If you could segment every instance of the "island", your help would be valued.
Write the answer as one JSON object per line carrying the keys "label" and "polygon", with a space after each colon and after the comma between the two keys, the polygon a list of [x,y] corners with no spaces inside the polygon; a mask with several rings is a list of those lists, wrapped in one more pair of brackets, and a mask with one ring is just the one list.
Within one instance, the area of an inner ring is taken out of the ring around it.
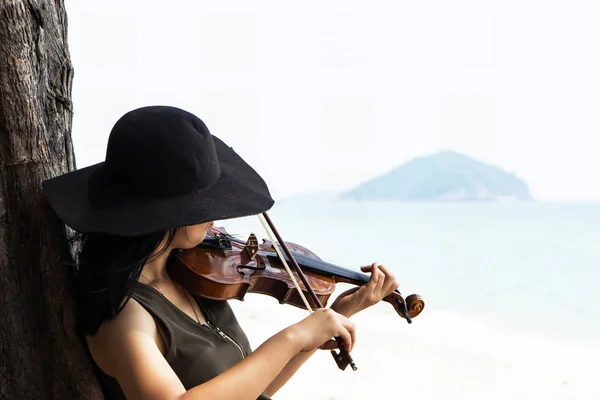
{"label": "island", "polygon": [[482,162],[454,151],[446,151],[413,159],[383,175],[365,182],[339,195],[339,200],[368,201],[391,201],[414,202],[447,201],[528,201],[533,200],[528,185],[514,174],[507,172],[496,166]]}

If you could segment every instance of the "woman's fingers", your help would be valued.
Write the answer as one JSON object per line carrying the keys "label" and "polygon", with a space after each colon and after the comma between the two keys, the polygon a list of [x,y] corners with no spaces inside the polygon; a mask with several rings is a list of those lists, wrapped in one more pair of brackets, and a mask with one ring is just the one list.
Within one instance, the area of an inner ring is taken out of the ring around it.
{"label": "woman's fingers", "polygon": [[[333,315],[336,320],[337,327],[336,332],[338,332],[333,335],[340,338],[344,349],[349,352],[353,349],[356,338],[356,329],[354,324],[348,319],[338,314]],[[336,340],[331,339],[319,346],[322,349],[334,349],[339,348]]]}
{"label": "woman's fingers", "polygon": [[367,272],[371,271],[374,266],[376,266],[376,263],[371,263],[373,264],[362,266],[360,267],[361,271],[366,272]]}
{"label": "woman's fingers", "polygon": [[354,326],[351,322],[347,321],[348,322],[342,322],[343,327],[340,331],[337,336],[341,338],[343,348],[348,352],[351,352],[354,346],[356,335]]}
{"label": "woman's fingers", "polygon": [[378,282],[380,275],[376,274],[377,270],[377,263],[373,263],[369,266],[364,266],[360,268],[365,272],[369,271],[371,272],[371,276],[369,280],[366,285],[366,289],[368,293],[372,293],[374,291],[378,284]]}
{"label": "woman's fingers", "polygon": [[367,302],[372,303],[376,303],[390,294],[397,289],[399,285],[394,276],[386,266],[382,265],[377,265],[377,263],[373,263],[368,266],[361,266],[361,270],[364,272],[371,272],[371,276],[366,285],[363,285],[364,297]]}
{"label": "woman's fingers", "polygon": [[388,295],[397,289],[399,285],[392,273],[384,266],[380,264],[379,268],[385,276],[385,282],[383,286],[383,291],[384,295]]}
{"label": "woman's fingers", "polygon": [[349,334],[350,336],[350,340],[351,346],[349,350],[347,351],[351,351],[353,349],[354,345],[356,342],[356,329],[355,325],[349,320],[347,318],[344,322],[344,326]]}
{"label": "woman's fingers", "polygon": [[378,276],[377,277],[377,282],[374,293],[375,297],[379,297],[383,290],[384,286],[386,282],[386,277],[385,273],[381,270],[381,265],[378,266],[375,266],[373,274]]}
{"label": "woman's fingers", "polygon": [[381,288],[384,282],[385,276],[379,268],[380,266],[377,265],[377,263],[372,263],[369,267],[368,265],[368,269],[371,273],[371,276],[369,282],[371,285],[369,288],[371,293],[375,291],[379,288]]}
{"label": "woman's fingers", "polygon": [[325,350],[333,350],[338,348],[337,341],[333,339],[330,339],[321,346],[318,348]]}
{"label": "woman's fingers", "polygon": [[349,352],[352,350],[353,346],[352,338],[350,333],[346,330],[342,330],[339,335],[342,341],[344,349]]}

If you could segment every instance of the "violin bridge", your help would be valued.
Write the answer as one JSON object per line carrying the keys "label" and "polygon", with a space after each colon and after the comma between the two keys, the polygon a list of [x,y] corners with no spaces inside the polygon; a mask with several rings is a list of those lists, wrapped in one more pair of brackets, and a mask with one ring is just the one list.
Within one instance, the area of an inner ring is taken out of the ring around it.
{"label": "violin bridge", "polygon": [[259,247],[258,241],[256,236],[252,233],[251,233],[245,245],[244,244],[244,248],[247,254],[248,254],[249,260],[253,260],[257,253],[258,253]]}

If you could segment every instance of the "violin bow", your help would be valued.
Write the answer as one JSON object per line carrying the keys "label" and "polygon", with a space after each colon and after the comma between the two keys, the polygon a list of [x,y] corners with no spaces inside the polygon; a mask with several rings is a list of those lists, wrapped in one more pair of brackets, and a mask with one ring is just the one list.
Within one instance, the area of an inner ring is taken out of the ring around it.
{"label": "violin bow", "polygon": [[[276,243],[278,243],[283,249],[299,277],[304,285],[317,308],[324,308],[310,285],[303,272],[277,230],[272,221],[266,212],[258,216],[261,223],[274,247],[279,257],[286,268],[299,294],[303,300],[309,312],[313,312],[310,306],[287,263],[285,259],[280,252]],[[345,370],[348,365],[356,372],[357,367],[351,356],[344,347],[340,337],[335,338],[338,345],[339,353],[334,350],[330,351],[336,363],[341,370]],[[274,240],[269,230],[265,224],[265,221],[277,239],[277,241]]]}

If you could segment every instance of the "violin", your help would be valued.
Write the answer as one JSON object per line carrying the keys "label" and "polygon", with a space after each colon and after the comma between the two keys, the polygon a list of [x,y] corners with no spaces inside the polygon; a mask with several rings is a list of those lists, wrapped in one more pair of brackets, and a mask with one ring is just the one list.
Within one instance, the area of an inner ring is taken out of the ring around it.
{"label": "violin", "polygon": [[[321,308],[326,304],[336,287],[336,283],[345,283],[361,286],[369,281],[369,275],[323,261],[313,252],[298,244],[283,241],[266,213],[262,214],[277,237],[278,246],[271,240],[264,239],[261,245],[255,235],[251,234],[245,242],[232,236],[222,227],[213,227],[208,230],[205,240],[194,248],[180,251],[170,259],[168,266],[170,276],[192,293],[205,298],[215,300],[243,299],[247,293],[254,293],[268,295],[278,300],[280,304],[287,304],[304,309]],[[419,295],[411,294],[405,300],[397,289],[383,300],[391,304],[397,313],[409,323],[421,313],[425,303]],[[348,354],[342,351],[341,355],[332,351],[340,369],[344,369],[348,364],[357,369]],[[288,266],[290,262],[297,271],[291,271]],[[285,255],[280,252],[279,245],[283,248]]]}

